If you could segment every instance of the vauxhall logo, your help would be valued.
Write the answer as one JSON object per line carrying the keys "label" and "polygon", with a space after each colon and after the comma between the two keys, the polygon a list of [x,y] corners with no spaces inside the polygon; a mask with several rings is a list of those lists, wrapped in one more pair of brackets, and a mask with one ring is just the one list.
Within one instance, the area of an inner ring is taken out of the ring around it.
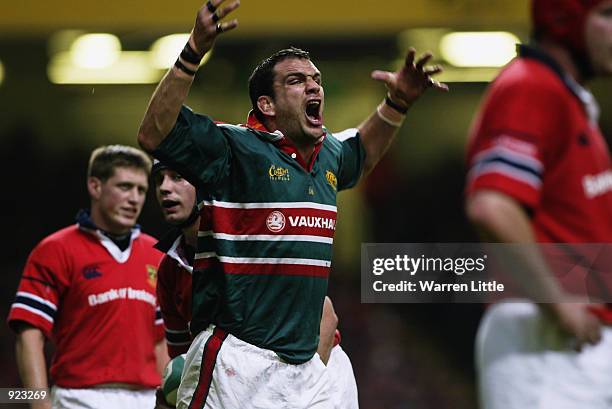
{"label": "vauxhall logo", "polygon": [[290,227],[305,227],[335,230],[336,219],[331,218],[312,216],[289,216],[286,218],[282,212],[276,210],[271,212],[266,221],[266,224],[269,230],[275,233],[282,231],[286,225],[286,221],[288,220]]}

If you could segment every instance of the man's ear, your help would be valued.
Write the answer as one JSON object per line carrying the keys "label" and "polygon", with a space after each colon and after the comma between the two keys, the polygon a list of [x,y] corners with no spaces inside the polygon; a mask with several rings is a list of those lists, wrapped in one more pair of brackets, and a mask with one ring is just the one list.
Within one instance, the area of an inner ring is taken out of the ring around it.
{"label": "man's ear", "polygon": [[87,184],[88,192],[91,198],[95,200],[99,200],[101,196],[102,182],[99,178],[91,176],[87,180]]}
{"label": "man's ear", "polygon": [[261,113],[265,115],[266,116],[270,116],[272,117],[276,115],[274,102],[270,96],[261,95],[257,100],[257,105]]}

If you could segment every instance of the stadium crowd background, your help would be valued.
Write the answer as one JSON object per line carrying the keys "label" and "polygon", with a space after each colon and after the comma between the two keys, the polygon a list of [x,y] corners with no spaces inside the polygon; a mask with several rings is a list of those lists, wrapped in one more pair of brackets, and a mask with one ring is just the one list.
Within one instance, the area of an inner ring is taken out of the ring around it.
{"label": "stadium crowd background", "polygon": [[[482,93],[495,71],[453,67],[441,58],[438,41],[442,32],[462,31],[507,30],[528,42],[527,0],[397,0],[378,2],[347,0],[328,1],[244,0],[237,14],[241,27],[218,42],[213,58],[200,69],[188,101],[196,111],[209,113],[215,119],[233,123],[244,122],[249,105],[245,83],[255,63],[275,50],[292,45],[308,50],[323,75],[326,94],[325,123],[331,131],[355,126],[384,95],[382,87],[368,77],[373,69],[389,69],[410,44],[422,52],[429,48],[448,70],[439,80],[449,82],[451,93],[428,93],[413,107],[391,152],[358,189],[340,194],[340,210],[329,293],[335,304],[343,337],[342,345],[353,361],[362,408],[474,408],[473,336],[483,307],[479,305],[377,305],[360,303],[360,242],[464,242],[477,241],[463,214],[464,146],[469,125]],[[49,67],[62,44],[81,33],[112,33],[121,40],[123,50],[145,50],[160,36],[188,31],[200,2],[192,0],[177,3],[154,1],[79,3],[64,0],[42,4],[34,0],[0,4],[0,165],[2,177],[2,224],[0,316],[6,318],[26,256],[35,244],[46,235],[73,222],[79,206],[86,207],[85,172],[89,152],[98,145],[117,143],[136,145],[136,131],[155,84],[53,84]],[[6,325],[0,326],[0,388],[20,385],[14,358],[14,337]],[[602,109],[601,127],[609,142],[612,135],[612,85],[604,81],[591,84]],[[165,229],[151,194],[140,219],[144,231],[158,237]]]}

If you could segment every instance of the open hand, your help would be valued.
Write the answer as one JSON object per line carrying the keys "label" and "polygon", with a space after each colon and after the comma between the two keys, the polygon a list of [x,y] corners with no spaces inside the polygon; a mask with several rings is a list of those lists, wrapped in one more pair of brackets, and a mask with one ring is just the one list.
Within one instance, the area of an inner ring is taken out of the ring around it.
{"label": "open hand", "polygon": [[596,345],[601,339],[601,323],[597,317],[587,309],[591,304],[575,302],[576,303],[560,303],[551,305],[551,309],[559,325],[565,332],[574,337],[574,348],[579,351],[587,344]]}
{"label": "open hand", "polygon": [[384,82],[388,90],[390,99],[400,105],[407,108],[429,87],[445,91],[448,91],[448,86],[433,79],[432,76],[442,72],[442,67],[435,65],[426,67],[425,64],[431,59],[432,54],[428,52],[424,54],[415,61],[416,50],[410,47],[405,59],[405,64],[398,71],[394,72],[376,70],[372,72],[371,77],[378,81]]}
{"label": "open hand", "polygon": [[238,26],[238,19],[222,22],[221,20],[240,6],[240,0],[234,0],[226,6],[221,8],[220,7],[226,0],[208,0],[199,10],[197,14],[196,19],[191,35],[190,42],[195,51],[202,56],[212,48],[217,37],[221,34],[234,29]]}

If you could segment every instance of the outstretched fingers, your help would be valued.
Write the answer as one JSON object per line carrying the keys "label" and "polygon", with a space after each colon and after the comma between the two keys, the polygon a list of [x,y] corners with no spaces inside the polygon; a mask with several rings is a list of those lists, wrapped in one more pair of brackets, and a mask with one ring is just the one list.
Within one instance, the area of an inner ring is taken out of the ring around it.
{"label": "outstretched fingers", "polygon": [[391,72],[379,70],[376,70],[371,73],[371,78],[377,81],[383,82],[387,84],[392,84],[395,80],[395,74]]}
{"label": "outstretched fingers", "polygon": [[405,58],[405,63],[406,67],[410,67],[413,65],[416,53],[416,49],[412,47],[410,47]]}
{"label": "outstretched fingers", "polygon": [[195,25],[192,32],[192,46],[202,55],[212,48],[217,36],[222,33],[235,29],[238,25],[238,20],[234,19],[227,21],[221,21],[240,6],[240,0],[234,0],[221,7],[227,0],[209,0],[199,9]]}
{"label": "outstretched fingers", "polygon": [[[225,7],[219,9],[214,13],[212,15],[212,19],[214,23],[215,23],[222,19],[228,15],[233,11],[237,9],[240,5],[240,0],[235,0]],[[231,21],[238,21],[235,19]]]}
{"label": "outstretched fingers", "polygon": [[443,71],[443,68],[439,65],[435,65],[433,66],[425,67],[423,70],[424,73],[428,75],[434,75],[439,73]]}
{"label": "outstretched fingers", "polygon": [[427,52],[421,56],[417,61],[415,65],[418,70],[422,72],[423,68],[428,61],[432,58],[432,54],[431,52]]}
{"label": "outstretched fingers", "polygon": [[429,86],[432,88],[438,89],[444,91],[449,91],[449,88],[447,84],[439,82],[439,81],[432,79],[434,78],[429,78]]}

